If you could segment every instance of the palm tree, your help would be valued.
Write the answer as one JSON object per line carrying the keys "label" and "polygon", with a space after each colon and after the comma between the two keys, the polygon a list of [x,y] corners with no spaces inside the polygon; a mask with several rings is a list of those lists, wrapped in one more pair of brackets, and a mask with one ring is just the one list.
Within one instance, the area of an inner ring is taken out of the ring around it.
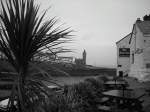
{"label": "palm tree", "polygon": [[[0,37],[0,50],[6,57],[8,61],[14,68],[17,74],[16,78],[14,80],[15,82],[12,89],[12,92],[9,98],[9,102],[8,105],[9,111],[13,111],[13,108],[15,104],[16,101],[17,103],[17,110],[23,112],[37,111],[37,107],[41,108],[43,106],[39,106],[45,103],[45,100],[49,95],[47,88],[42,81],[49,81],[48,79],[48,75],[46,74],[30,74],[28,69],[32,59],[37,53],[42,51],[48,48],[53,50],[53,47],[61,44],[67,42],[68,38],[70,41],[70,30],[66,29],[61,30],[59,27],[55,27],[53,26],[57,23],[57,19],[53,18],[47,21],[43,22],[43,19],[46,13],[46,10],[40,17],[38,13],[40,6],[36,4],[34,0],[7,0],[5,1],[1,0],[1,5],[0,22],[1,26]],[[51,50],[52,54],[55,51]]]}

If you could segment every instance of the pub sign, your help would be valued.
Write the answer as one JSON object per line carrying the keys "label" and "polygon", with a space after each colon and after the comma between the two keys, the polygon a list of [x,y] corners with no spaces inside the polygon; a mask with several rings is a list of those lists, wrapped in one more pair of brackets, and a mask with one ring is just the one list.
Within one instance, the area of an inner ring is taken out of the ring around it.
{"label": "pub sign", "polygon": [[119,57],[130,57],[130,48],[119,48]]}

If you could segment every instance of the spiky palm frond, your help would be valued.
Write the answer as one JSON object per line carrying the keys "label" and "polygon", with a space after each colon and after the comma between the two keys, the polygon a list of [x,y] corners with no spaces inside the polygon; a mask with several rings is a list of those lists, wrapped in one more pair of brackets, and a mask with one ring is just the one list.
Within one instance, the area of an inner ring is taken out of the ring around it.
{"label": "spiky palm frond", "polygon": [[[49,49],[53,48],[54,46],[62,44],[68,42],[65,40],[69,39],[70,35],[69,35],[71,31],[67,29],[62,30],[58,28],[54,28],[54,27],[57,22],[58,21],[54,18],[53,18],[43,23],[43,19],[46,13],[46,10],[40,17],[38,14],[40,6],[35,4],[33,0],[9,0],[3,1],[1,0],[1,4],[2,10],[0,16],[1,31],[0,32],[0,51],[6,56],[8,60],[12,65],[18,74],[18,76],[15,80],[16,83],[13,88],[13,93],[9,103],[10,107],[14,104],[14,98],[17,99],[18,107],[19,107],[19,111],[33,111],[33,110],[32,105],[29,109],[28,107],[38,101],[42,101],[40,99],[44,100],[47,95],[47,92],[46,87],[42,82],[42,80],[46,80],[47,76],[37,77],[31,78],[27,71],[28,71],[29,63],[33,57],[37,53],[46,49],[48,48],[44,46],[48,46]],[[60,51],[56,53],[58,53],[62,50],[58,50]]]}

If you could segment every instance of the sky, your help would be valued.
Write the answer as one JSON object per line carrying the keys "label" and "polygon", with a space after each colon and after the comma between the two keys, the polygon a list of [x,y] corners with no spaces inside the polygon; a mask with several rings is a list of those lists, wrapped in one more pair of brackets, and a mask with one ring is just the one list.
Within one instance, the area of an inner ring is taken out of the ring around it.
{"label": "sky", "polygon": [[118,41],[122,38],[129,34],[132,30],[133,25],[137,19],[137,18],[141,18],[141,20],[144,15],[149,14],[150,14],[150,0],[37,0],[38,3],[41,4],[41,8],[42,10],[48,8],[50,8],[47,14],[47,18],[50,18],[55,16],[60,19],[60,23],[64,24],[64,27],[71,27],[72,30],[74,30],[74,34],[73,38],[74,42],[72,44],[68,45],[72,50],[73,48],[74,53],[70,53],[66,55],[71,56],[78,58],[81,58],[83,50],[85,49],[87,53],[87,64],[103,67],[116,67],[117,62],[117,58],[116,43]]}

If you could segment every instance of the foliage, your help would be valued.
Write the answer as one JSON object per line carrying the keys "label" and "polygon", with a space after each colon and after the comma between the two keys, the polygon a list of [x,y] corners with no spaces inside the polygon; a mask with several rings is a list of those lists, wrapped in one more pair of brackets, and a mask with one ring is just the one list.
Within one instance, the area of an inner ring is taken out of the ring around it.
{"label": "foliage", "polygon": [[93,78],[89,78],[85,79],[85,82],[92,84],[92,86],[93,86],[97,89],[102,89],[103,87],[103,83],[97,79]]}
{"label": "foliage", "polygon": [[43,108],[47,111],[45,112],[72,112],[71,109],[72,111],[71,107],[67,101],[68,101],[64,95],[62,94],[54,93],[56,94],[51,95],[49,98],[48,104],[47,102],[44,106],[43,104]]}
{"label": "foliage", "polygon": [[99,80],[95,78],[88,78],[84,80],[86,81],[85,82],[89,83],[93,88],[93,91],[96,91],[96,96],[101,97],[101,93],[104,89],[104,87],[102,81]]}
{"label": "foliage", "polygon": [[8,64],[8,62],[4,60],[0,60],[0,72],[15,72],[13,66],[12,68],[12,64],[11,66],[9,62]]}
{"label": "foliage", "polygon": [[[98,100],[100,100],[101,96],[102,95],[100,95],[102,91],[101,92],[101,88],[98,87],[93,85],[94,84],[91,84],[85,81],[86,82],[81,82],[77,84],[71,85],[73,86],[68,86],[68,89],[65,95],[65,97],[70,105],[73,112],[89,112],[98,111],[96,105]],[[64,88],[67,89],[67,87]]]}
{"label": "foliage", "polygon": [[103,83],[107,82],[109,80],[107,76],[101,75],[103,76],[98,76],[97,79],[98,80]]}
{"label": "foliage", "polygon": [[[17,110],[21,112],[42,111],[43,111],[42,106],[43,105],[45,104],[45,100],[49,97],[49,92],[48,87],[44,85],[43,81],[50,81],[49,79],[49,75],[41,70],[42,69],[39,69],[40,73],[36,74],[33,74],[29,73],[29,65],[33,65],[31,62],[32,58],[39,52],[46,51],[44,50],[49,49],[50,52],[51,50],[51,55],[55,55],[57,53],[63,52],[63,50],[60,45],[58,48],[57,45],[59,45],[63,43],[66,43],[70,36],[69,33],[68,29],[64,29],[56,28],[55,25],[58,21],[54,18],[44,22],[44,17],[46,13],[46,11],[42,14],[39,17],[39,10],[40,6],[36,4],[34,0],[1,0],[1,7],[0,22],[1,26],[0,35],[0,51],[4,54],[8,61],[13,67],[15,71],[16,73],[17,71],[17,77],[15,77],[12,92],[9,98],[10,100],[8,104],[9,111],[13,111],[14,104],[15,105]],[[17,101],[17,105],[16,106],[15,104],[15,100]]]}
{"label": "foliage", "polygon": [[96,112],[98,111],[97,106],[97,101],[101,100],[101,93],[103,88],[100,81],[97,80],[92,78],[90,78],[82,82],[81,82],[77,84],[69,85],[65,85],[62,90],[64,90],[60,92],[56,92],[50,95],[49,98],[49,99],[45,105],[42,105],[46,112],[91,112],[95,111]]}

